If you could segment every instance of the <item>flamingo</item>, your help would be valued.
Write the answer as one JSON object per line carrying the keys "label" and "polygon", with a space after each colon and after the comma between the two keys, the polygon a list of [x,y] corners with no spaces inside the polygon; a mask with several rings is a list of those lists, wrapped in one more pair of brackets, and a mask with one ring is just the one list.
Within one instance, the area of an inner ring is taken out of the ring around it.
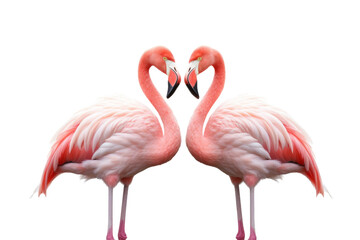
{"label": "flamingo", "polygon": [[208,47],[200,47],[193,52],[190,58],[190,66],[184,78],[186,84],[191,93],[197,98],[199,98],[197,87],[197,75],[206,70],[209,66],[213,66],[215,71],[213,82],[206,94],[194,112],[187,130],[186,144],[193,157],[201,163],[218,168],[229,176],[235,188],[238,223],[238,229],[237,240],[243,240],[245,236],[242,217],[239,184],[244,181],[250,189],[250,240],[256,240],[254,213],[254,188],[261,179],[268,178],[274,179],[279,178],[284,174],[295,172],[304,174],[315,187],[317,196],[320,192],[324,196],[324,189],[318,168],[313,155],[308,136],[286,113],[265,103],[260,99],[252,97],[242,97],[227,101],[218,107],[210,117],[203,133],[204,122],[209,111],[223,90],[225,78],[225,67],[223,59],[219,52]]}
{"label": "flamingo", "polygon": [[168,87],[167,98],[171,97],[180,83],[180,76],[175,66],[174,58],[171,52],[163,47],[156,47],[145,52],[140,59],[138,71],[139,82],[143,92],[158,112],[163,123],[164,133],[157,117],[143,104],[124,98],[104,98],[97,104],[79,112],[60,130],[52,147],[42,177],[38,193],[46,195],[47,189],[52,181],[60,174],[66,172],[80,174],[87,179],[95,178],[102,179],[108,187],[108,225],[107,240],[113,240],[113,221],[112,217],[113,201],[113,189],[119,181],[124,185],[122,206],[120,223],[118,235],[119,240],[123,240],[127,238],[125,231],[125,218],[128,189],[134,175],[150,167],[162,164],[172,159],[179,149],[181,140],[179,126],[171,110],[154,86],[149,75],[150,66],[154,66],[164,73],[168,75]]}

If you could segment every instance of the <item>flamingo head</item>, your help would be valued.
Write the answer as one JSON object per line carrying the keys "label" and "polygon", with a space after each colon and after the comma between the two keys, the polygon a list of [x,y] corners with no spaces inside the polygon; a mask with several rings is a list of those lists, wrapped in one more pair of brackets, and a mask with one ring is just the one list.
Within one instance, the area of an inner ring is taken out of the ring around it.
{"label": "flamingo head", "polygon": [[171,52],[167,48],[163,47],[157,47],[150,50],[149,59],[150,57],[149,62],[158,69],[164,73],[168,76],[168,85],[167,98],[170,98],[176,90],[179,85],[181,81],[181,77],[176,68],[176,66],[174,58]]}
{"label": "flamingo head", "polygon": [[192,54],[189,61],[189,67],[184,79],[186,85],[191,93],[197,98],[199,98],[199,95],[197,87],[197,75],[204,71],[210,66],[214,64],[216,59],[215,59],[217,54],[218,55],[217,51],[208,47],[198,47]]}

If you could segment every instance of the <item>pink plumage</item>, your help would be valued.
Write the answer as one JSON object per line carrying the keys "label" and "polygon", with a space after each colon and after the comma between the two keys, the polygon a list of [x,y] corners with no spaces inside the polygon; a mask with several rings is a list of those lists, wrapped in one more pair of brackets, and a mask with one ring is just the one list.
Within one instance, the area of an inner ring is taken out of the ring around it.
{"label": "pink plumage", "polygon": [[[57,175],[63,172],[71,172],[81,174],[86,178],[96,178],[105,179],[106,176],[114,174],[118,175],[120,179],[131,177],[151,165],[148,158],[149,149],[143,147],[156,143],[157,137],[162,137],[162,130],[159,122],[155,115],[146,107],[139,103],[123,98],[118,97],[104,99],[94,106],[87,108],[75,115],[71,121],[59,132],[53,145],[42,179],[39,194],[44,193],[51,182]],[[133,164],[132,168],[128,170],[129,164],[140,161],[143,164]],[[135,151],[137,156],[133,158]]]}
{"label": "pink plumage", "polygon": [[112,98],[104,98],[100,102],[77,113],[57,134],[43,173],[39,189],[39,195],[46,192],[52,181],[60,174],[66,172],[81,174],[85,179],[95,178],[102,179],[109,188],[109,212],[107,240],[113,240],[112,218],[113,198],[113,189],[120,180],[124,185],[123,202],[118,236],[119,240],[127,239],[125,232],[125,217],[128,188],[134,176],[147,168],[167,162],[175,155],[180,146],[180,131],[176,120],[171,110],[152,83],[149,74],[150,67],[154,66],[164,73],[168,75],[168,98],[174,93],[180,82],[180,76],[176,69],[173,56],[169,50],[163,47],[158,47],[149,50],[141,57],[139,65],[139,83],[144,93],[158,112],[164,127],[162,128],[158,119],[145,105],[122,97]]}
{"label": "pink plumage", "polygon": [[195,97],[199,98],[197,87],[197,75],[204,71],[210,66],[214,66],[215,72],[213,81],[208,91],[194,112],[187,130],[186,141],[187,147],[194,158],[203,163],[217,168],[229,175],[235,188],[239,230],[237,236],[237,240],[243,240],[245,236],[241,209],[239,185],[243,181],[250,187],[250,240],[256,240],[254,214],[254,188],[261,179],[268,178],[276,179],[287,173],[297,172],[305,175],[314,185],[317,194],[325,194],[319,171],[312,152],[309,139],[306,134],[285,112],[266,104],[260,99],[252,97],[243,97],[230,100],[219,106],[210,117],[203,133],[205,119],[209,111],[223,90],[225,78],[225,66],[221,54],[215,50],[207,47],[200,47],[193,52],[190,59],[190,66],[185,78],[185,82],[190,91]]}
{"label": "pink plumage", "polygon": [[[260,178],[276,178],[282,174],[299,171],[309,178],[315,187],[317,192],[323,194],[324,191],[319,172],[309,143],[310,139],[301,127],[296,124],[285,112],[264,103],[261,99],[253,97],[242,97],[227,101],[216,109],[209,119],[208,123],[205,129],[205,136],[211,138],[218,146],[222,146],[222,157],[242,149],[248,154],[258,155],[253,159],[252,166],[248,166],[255,175]],[[246,163],[240,164],[235,167],[244,168]],[[238,174],[232,177],[239,177]],[[247,173],[242,173],[243,177]]]}

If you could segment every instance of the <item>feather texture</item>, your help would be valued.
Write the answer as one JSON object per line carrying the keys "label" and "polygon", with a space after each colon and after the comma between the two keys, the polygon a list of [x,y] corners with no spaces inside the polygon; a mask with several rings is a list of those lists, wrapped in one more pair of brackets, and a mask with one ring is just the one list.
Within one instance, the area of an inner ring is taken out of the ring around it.
{"label": "feather texture", "polygon": [[[150,153],[149,147],[155,140],[154,136],[162,136],[162,130],[159,122],[155,115],[145,106],[139,103],[123,97],[118,97],[114,98],[105,98],[96,104],[80,111],[56,134],[42,178],[39,190],[39,194],[46,193],[47,188],[56,176],[63,172],[70,172],[83,174],[85,178],[103,178],[107,175],[114,173],[118,174],[120,178],[132,176],[150,166],[147,162]],[[136,164],[139,160],[143,164]]]}
{"label": "feather texture", "polygon": [[213,140],[218,148],[218,155],[221,159],[217,166],[219,168],[230,176],[241,177],[250,173],[260,178],[276,178],[281,174],[292,172],[300,172],[307,176],[316,188],[317,193],[323,194],[324,190],[319,172],[310,145],[310,140],[305,131],[294,122],[285,112],[264,103],[261,99],[253,97],[241,97],[227,101],[218,107],[210,117],[205,130],[205,136]]}

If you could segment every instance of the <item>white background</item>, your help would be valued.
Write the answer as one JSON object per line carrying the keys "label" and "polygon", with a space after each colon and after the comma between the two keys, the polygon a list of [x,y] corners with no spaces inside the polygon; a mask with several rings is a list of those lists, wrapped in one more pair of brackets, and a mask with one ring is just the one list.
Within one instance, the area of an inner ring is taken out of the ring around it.
{"label": "white background", "polygon": [[[263,97],[270,103],[287,111],[311,136],[316,159],[324,182],[333,197],[328,195],[315,197],[315,190],[307,179],[298,174],[287,175],[280,181],[264,180],[256,187],[256,227],[258,239],[359,239],[358,221],[359,209],[359,172],[360,96],[359,92],[360,70],[360,7],[358,1],[176,1],[19,1],[0,2],[0,102],[1,194],[0,214],[1,222],[0,239],[105,239],[107,227],[107,189],[101,180],[92,180],[84,183],[77,175],[65,174],[57,178],[49,188],[47,197],[29,197],[39,182],[46,162],[52,136],[76,111],[93,103],[100,97],[124,94],[151,106],[139,88],[137,77],[138,62],[142,53],[153,46],[164,45],[173,52],[182,77],[187,69],[188,60],[193,50],[200,45],[208,45],[220,51],[226,63],[227,77],[224,91],[216,105],[228,98],[243,94],[250,94]],[[181,148],[173,160],[166,164],[145,171],[136,176],[129,190],[126,228],[129,240],[144,239],[168,240],[199,239],[235,239],[237,228],[235,201],[233,187],[227,176],[218,170],[198,163],[189,154],[183,141]],[[195,107],[199,103],[182,84],[172,98],[167,100],[178,120],[184,140],[188,122]],[[249,190],[242,184],[241,189],[243,212],[247,237],[249,232]],[[114,191],[114,219],[116,236],[120,213],[122,188],[121,183]],[[203,97],[212,79],[213,68],[199,76],[199,94]],[[152,78],[164,97],[167,89],[166,76],[152,68]]]}

